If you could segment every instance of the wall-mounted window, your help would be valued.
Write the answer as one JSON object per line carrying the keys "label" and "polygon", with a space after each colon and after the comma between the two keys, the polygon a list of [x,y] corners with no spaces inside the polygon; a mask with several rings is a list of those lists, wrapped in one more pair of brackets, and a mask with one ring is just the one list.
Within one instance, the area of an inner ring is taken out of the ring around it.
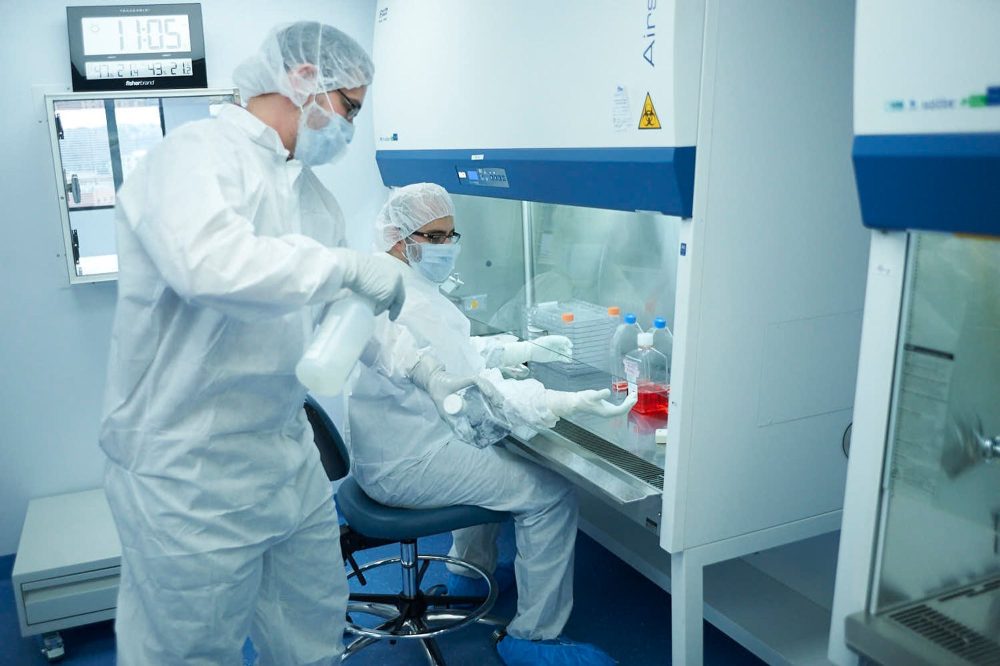
{"label": "wall-mounted window", "polygon": [[115,242],[115,203],[117,190],[143,157],[173,129],[189,121],[213,117],[225,103],[238,103],[238,91],[232,89],[220,90],[189,90],[148,93],[84,93],[47,95],[46,102],[70,283],[105,281],[115,279],[118,265]]}

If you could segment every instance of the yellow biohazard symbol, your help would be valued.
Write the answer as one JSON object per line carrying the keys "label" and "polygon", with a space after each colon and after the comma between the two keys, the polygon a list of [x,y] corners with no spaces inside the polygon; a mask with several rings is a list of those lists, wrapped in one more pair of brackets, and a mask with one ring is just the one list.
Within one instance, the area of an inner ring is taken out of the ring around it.
{"label": "yellow biohazard symbol", "polygon": [[643,106],[642,114],[639,123],[638,129],[661,129],[661,125],[654,107],[649,93],[647,92]]}

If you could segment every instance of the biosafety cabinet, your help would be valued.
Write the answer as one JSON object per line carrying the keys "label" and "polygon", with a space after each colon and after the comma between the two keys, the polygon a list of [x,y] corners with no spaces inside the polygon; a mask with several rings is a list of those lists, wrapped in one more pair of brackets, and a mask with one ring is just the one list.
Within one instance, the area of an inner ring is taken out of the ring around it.
{"label": "biosafety cabinet", "polygon": [[968,0],[943,3],[926,0],[859,0],[857,11],[854,162],[864,224],[872,229],[855,414],[829,650],[829,659],[842,666],[859,662],[887,664],[1000,664],[1000,197],[1000,44],[994,36],[1000,21],[1000,3]]}
{"label": "biosafety cabinet", "polygon": [[[528,372],[551,388],[569,390],[609,386],[608,364],[599,340],[586,337],[609,306],[635,313],[644,329],[662,315],[674,333],[668,419],[630,414],[614,420],[564,419],[550,432],[506,444],[571,478],[580,488],[583,529],[672,594],[673,663],[701,663],[703,615],[769,663],[806,663],[825,659],[836,555],[858,358],[868,243],[859,215],[850,158],[854,3],[848,0],[677,0],[473,3],[456,0],[413,2],[383,0],[377,4],[374,55],[380,71],[372,90],[378,166],[386,186],[435,181],[456,195],[456,227],[463,235],[457,278],[443,288],[482,333],[511,333],[522,338],[577,331],[576,357],[564,363],[532,364]],[[656,431],[666,428],[666,444],[656,444]],[[798,541],[798,551],[776,548]]]}

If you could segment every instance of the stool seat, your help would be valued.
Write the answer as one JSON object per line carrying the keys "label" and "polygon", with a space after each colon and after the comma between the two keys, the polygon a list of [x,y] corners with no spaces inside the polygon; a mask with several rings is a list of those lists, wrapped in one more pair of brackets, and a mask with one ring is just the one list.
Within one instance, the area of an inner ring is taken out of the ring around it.
{"label": "stool seat", "polygon": [[429,509],[414,509],[390,507],[377,502],[368,496],[352,477],[348,477],[339,487],[336,494],[338,508],[352,529],[368,537],[404,541],[488,523],[505,522],[512,515],[507,512],[494,511],[474,506],[463,505]]}
{"label": "stool seat", "polygon": [[[510,517],[509,513],[472,506],[455,506],[432,509],[408,509],[385,506],[369,497],[352,477],[345,478],[350,467],[350,455],[345,443],[324,409],[312,396],[305,396],[304,407],[325,472],[331,482],[343,480],[335,495],[340,514],[347,522],[340,525],[340,545],[343,556],[352,569],[346,578],[367,587],[365,572],[398,565],[401,576],[401,590],[397,593],[381,593],[355,589],[350,593],[347,610],[347,632],[358,637],[346,645],[343,656],[345,660],[364,648],[382,640],[410,640],[418,642],[431,666],[445,666],[445,659],[436,638],[476,623],[504,627],[508,621],[488,614],[497,599],[497,584],[491,573],[474,563],[446,555],[419,554],[418,538],[482,524],[503,522]],[[425,592],[421,587],[428,565],[438,563],[464,571],[468,576],[484,580],[488,591],[483,595],[452,595],[433,586]],[[399,557],[386,557],[359,565],[354,556],[358,552],[391,544],[399,543]],[[360,618],[375,618],[375,627]]]}

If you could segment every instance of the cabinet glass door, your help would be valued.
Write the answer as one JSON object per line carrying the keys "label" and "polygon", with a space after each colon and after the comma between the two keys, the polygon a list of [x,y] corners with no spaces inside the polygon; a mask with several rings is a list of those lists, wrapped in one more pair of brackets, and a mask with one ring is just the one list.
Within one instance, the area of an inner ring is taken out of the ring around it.
{"label": "cabinet glass door", "polygon": [[999,240],[932,233],[911,234],[895,375],[887,457],[884,472],[880,546],[875,565],[876,581],[870,611],[880,613],[917,603],[937,620],[957,623],[953,630],[996,639],[1000,634],[1000,244]]}
{"label": "cabinet glass door", "polygon": [[[545,335],[565,335],[573,340],[573,357],[561,361],[529,363],[522,376],[536,379],[551,389],[567,391],[610,388],[609,342],[619,318],[608,315],[608,307],[617,307],[622,315],[633,312],[643,330],[649,330],[655,317],[663,317],[673,329],[680,219],[652,213],[636,213],[455,195],[457,229],[462,235],[462,248],[456,267],[459,281],[450,280],[442,289],[472,321],[473,334],[506,334],[529,340]],[[655,444],[655,430],[667,427],[667,415],[648,416],[634,412],[613,419],[579,416],[562,420],[556,429],[576,440],[593,439],[595,447],[612,446],[617,456],[631,454],[642,460],[629,460],[661,487],[665,447]],[[613,403],[623,400],[624,392],[610,396]],[[572,321],[564,322],[563,315],[572,315]]]}

